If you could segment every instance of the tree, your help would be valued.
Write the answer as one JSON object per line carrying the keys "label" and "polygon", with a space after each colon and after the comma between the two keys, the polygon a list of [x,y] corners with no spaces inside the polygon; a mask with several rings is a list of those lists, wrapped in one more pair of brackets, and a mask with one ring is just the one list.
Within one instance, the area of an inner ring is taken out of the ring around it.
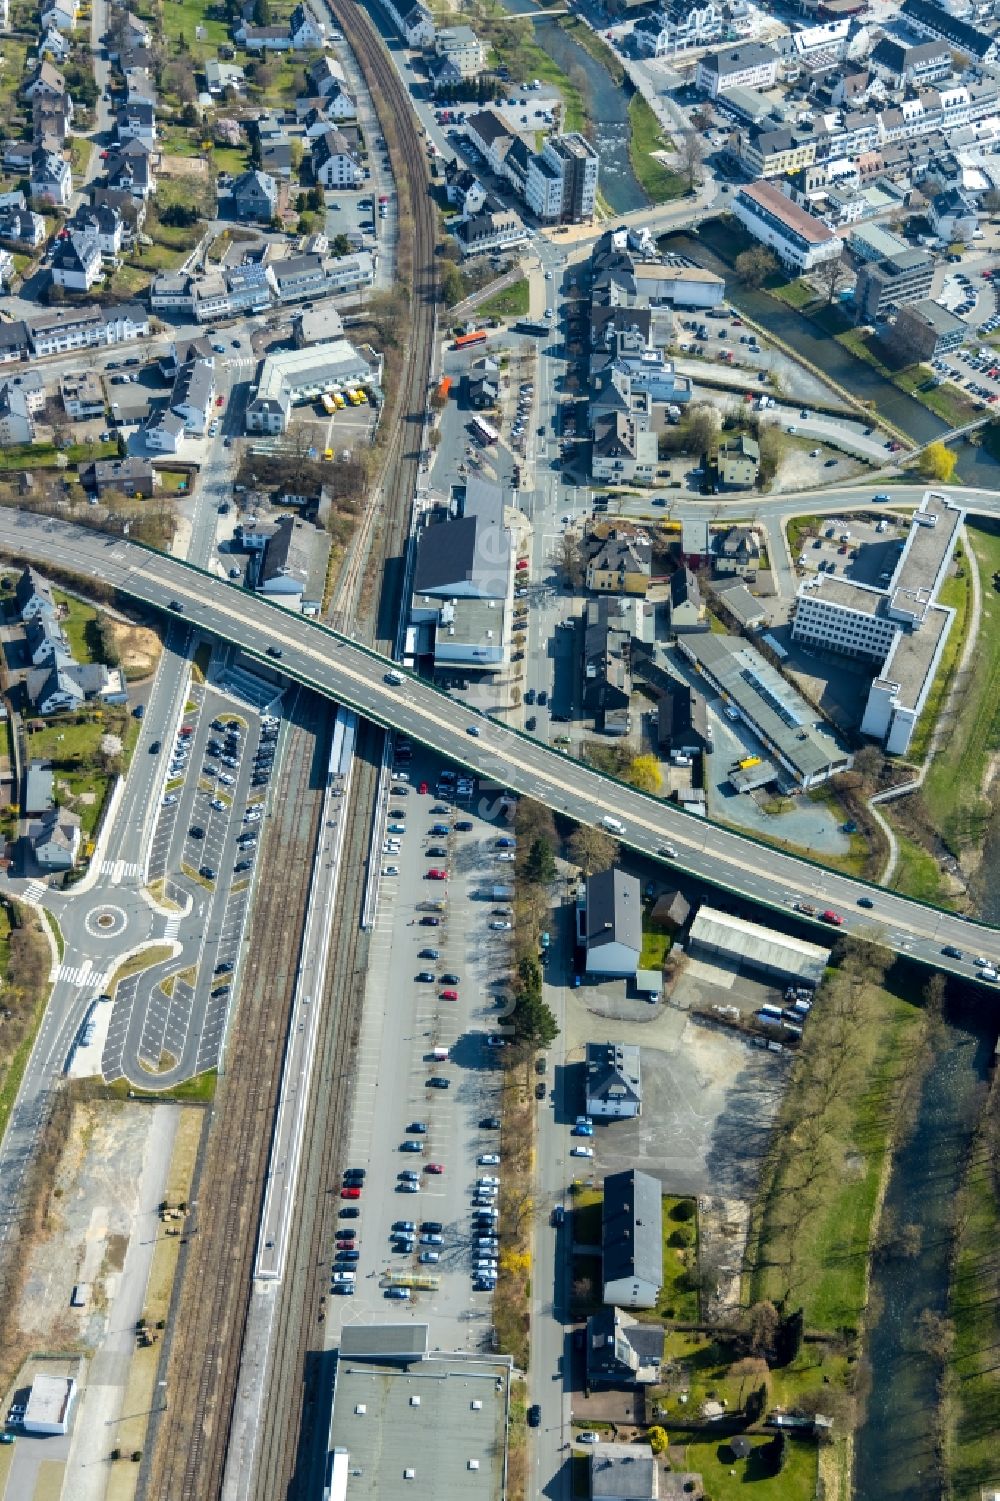
{"label": "tree", "polygon": [[684,418],[683,427],[685,447],[687,451],[700,457],[710,451],[716,440],[721,425],[718,410],[708,402],[697,402],[690,407]]}
{"label": "tree", "polygon": [[619,852],[619,845],[611,836],[600,830],[587,825],[580,825],[569,839],[569,848],[572,859],[587,876],[597,871],[606,869],[616,862]]}
{"label": "tree", "polygon": [[780,1317],[774,1304],[768,1300],[762,1300],[752,1305],[747,1311],[744,1318],[744,1326],[752,1353],[765,1356],[772,1350],[779,1325]]}
{"label": "tree", "polygon": [[983,195],[982,202],[984,208],[991,216],[1000,213],[1000,190],[994,189],[989,190]]}
{"label": "tree", "polygon": [[551,844],[545,839],[536,837],[530,848],[525,867],[525,874],[529,880],[547,885],[556,879],[557,871],[554,853]]}
{"label": "tree", "polygon": [[815,281],[827,292],[827,306],[831,305],[838,293],[846,284],[849,279],[850,274],[842,252],[835,257],[820,264],[813,273]]}
{"label": "tree", "polygon": [[800,1307],[781,1319],[774,1341],[774,1364],[783,1367],[789,1365],[795,1358],[801,1346],[804,1330],[804,1310]]}
{"label": "tree", "polygon": [[677,160],[679,173],[686,179],[688,193],[692,192],[696,184],[700,179],[700,170],[704,155],[701,138],[693,131],[687,131],[680,138]]}
{"label": "tree", "polygon": [[754,1383],[758,1386],[768,1379],[769,1372],[766,1360],[760,1357],[748,1356],[737,1361],[730,1366],[728,1374],[731,1379],[739,1381],[740,1387],[737,1401],[742,1409],[748,1383]]}
{"label": "tree", "polygon": [[267,0],[255,0],[253,12],[254,26],[263,27],[272,25],[270,6]]}
{"label": "tree", "polygon": [[938,440],[928,445],[919,456],[917,465],[919,473],[925,478],[940,484],[948,484],[953,476],[957,462],[957,458],[953,451],[949,450],[944,443]]}
{"label": "tree", "polygon": [[778,262],[773,253],[763,247],[755,247],[742,252],[736,257],[735,268],[738,279],[746,286],[752,288],[761,286],[766,279],[778,269]]}
{"label": "tree", "polygon": [[[309,210],[316,212],[322,212],[325,208],[325,199],[323,187],[319,185],[314,185],[309,191],[307,197],[307,206]],[[347,239],[342,235],[337,237],[339,239]]]}
{"label": "tree", "polygon": [[667,1450],[669,1442],[668,1435],[661,1425],[652,1425],[647,1431],[647,1437],[652,1453],[657,1456]]}
{"label": "tree", "polygon": [[463,300],[465,293],[465,284],[463,276],[459,268],[455,263],[448,261],[443,261],[440,270],[440,292],[442,300],[446,307],[452,307]]}
{"label": "tree", "polygon": [[335,258],[341,258],[351,253],[351,244],[345,233],[337,234],[329,247],[331,255]]}
{"label": "tree", "polygon": [[570,589],[577,590],[583,585],[586,563],[586,548],[582,540],[572,533],[564,532],[558,541],[556,563]]}
{"label": "tree", "polygon": [[658,760],[653,754],[642,754],[633,759],[626,773],[626,780],[639,790],[658,795],[662,789],[662,778]]}

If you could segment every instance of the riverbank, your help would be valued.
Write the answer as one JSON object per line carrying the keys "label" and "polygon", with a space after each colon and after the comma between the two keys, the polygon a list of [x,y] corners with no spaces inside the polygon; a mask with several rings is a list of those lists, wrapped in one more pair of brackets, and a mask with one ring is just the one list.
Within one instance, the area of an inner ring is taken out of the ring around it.
{"label": "riverbank", "polygon": [[653,153],[660,152],[673,152],[673,145],[665,136],[653,111],[641,94],[634,92],[628,102],[629,140],[629,155],[635,177],[651,201],[657,203],[673,201],[688,192],[688,183],[682,175],[670,168]]}
{"label": "riverbank", "polygon": [[1000,1181],[996,1170],[1000,1157],[1000,1074],[996,1073],[970,1149],[968,1165],[956,1205],[956,1232],[952,1264],[949,1311],[954,1337],[945,1379],[942,1411],[945,1439],[945,1493],[951,1501],[976,1501],[1000,1481],[1000,1375],[995,1354],[1000,1345],[1000,1270],[997,1263],[997,1247],[1000,1242]]}

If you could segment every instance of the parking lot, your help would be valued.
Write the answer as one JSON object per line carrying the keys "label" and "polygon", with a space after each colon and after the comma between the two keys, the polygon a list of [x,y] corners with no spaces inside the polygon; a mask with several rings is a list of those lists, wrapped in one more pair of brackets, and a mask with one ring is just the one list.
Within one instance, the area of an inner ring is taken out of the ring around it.
{"label": "parking lot", "polygon": [[340,1324],[368,1318],[390,1300],[422,1319],[435,1315],[435,1343],[450,1349],[477,1346],[496,1277],[499,1158],[500,1048],[498,1000],[508,981],[509,908],[492,894],[509,873],[512,852],[499,800],[416,755],[402,753],[388,802],[381,886],[358,1059],[357,1086],[337,1245],[332,1248],[330,1339],[335,1343]]}
{"label": "parking lot", "polygon": [[804,542],[798,561],[801,570],[810,573],[821,573],[846,577],[858,582],[880,587],[887,583],[896,565],[906,534],[906,528],[894,514],[888,512],[883,516],[866,518],[852,515],[849,519],[823,518],[819,535]]}
{"label": "parking lot", "polygon": [[163,787],[146,878],[180,912],[192,903],[201,921],[197,952],[186,949],[174,960],[123,981],[118,987],[101,1065],[107,1077],[118,1076],[129,1039],[139,1034],[139,1055],[151,1071],[166,1071],[184,1061],[186,1077],[218,1064],[247,919],[260,826],[267,813],[267,792],[279,744],[280,724],[273,715],[259,719],[242,706],[237,713],[216,692],[195,687],[172,742],[152,745],[163,761]]}

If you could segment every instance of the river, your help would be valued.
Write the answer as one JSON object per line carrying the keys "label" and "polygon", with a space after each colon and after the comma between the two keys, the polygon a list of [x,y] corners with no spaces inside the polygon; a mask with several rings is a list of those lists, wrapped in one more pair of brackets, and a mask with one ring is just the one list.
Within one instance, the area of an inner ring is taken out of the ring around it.
{"label": "river", "polygon": [[[534,25],[534,35],[539,45],[581,89],[587,117],[593,126],[592,142],[600,156],[600,191],[611,209],[619,214],[648,206],[649,200],[634,176],[629,156],[628,92],[614,82],[604,66],[574,40],[554,19],[541,19]],[[505,8],[513,14],[532,16],[539,8],[530,0],[504,0]]]}
{"label": "river", "polygon": [[[663,241],[674,252],[688,256],[700,266],[726,278],[729,302],[773,333],[807,361],[861,399],[873,402],[879,414],[919,443],[929,442],[948,429],[946,423],[915,399],[901,391],[873,367],[858,359],[801,313],[763,291],[746,288],[736,283],[731,267],[726,265],[701,238],[681,231]],[[975,445],[963,441],[954,448],[958,457],[958,477],[969,486],[1000,490],[1000,465]]]}
{"label": "river", "polygon": [[997,1025],[988,999],[976,998],[968,1014],[950,1020],[935,1029],[932,1060],[922,1084],[915,1130],[894,1157],[883,1213],[886,1223],[899,1227],[916,1223],[922,1234],[919,1254],[911,1258],[893,1257],[876,1260],[871,1276],[871,1320],[865,1352],[871,1374],[871,1392],[855,1444],[854,1491],[856,1501],[908,1501],[939,1496],[934,1449],[937,1363],[920,1349],[919,1320],[925,1309],[946,1316],[954,1203],[969,1140],[985,1098],[986,1081],[997,1037]]}

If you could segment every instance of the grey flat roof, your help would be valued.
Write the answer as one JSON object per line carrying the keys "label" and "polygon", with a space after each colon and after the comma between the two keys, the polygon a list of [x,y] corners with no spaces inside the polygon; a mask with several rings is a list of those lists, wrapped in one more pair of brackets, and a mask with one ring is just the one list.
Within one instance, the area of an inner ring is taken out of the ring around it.
{"label": "grey flat roof", "polygon": [[825,728],[817,725],[817,713],[754,648],[739,639],[710,634],[683,636],[677,641],[681,651],[725,693],[730,697],[762,735],[801,777],[810,779],[847,762],[847,754]]}
{"label": "grey flat roof", "polygon": [[404,1367],[387,1360],[363,1360],[342,1355],[338,1361],[329,1447],[348,1450],[346,1497],[351,1501],[380,1501],[404,1495],[411,1501],[503,1501],[509,1366],[505,1361],[436,1353]]}
{"label": "grey flat roof", "polygon": [[930,686],[929,675],[939,643],[951,624],[953,612],[945,607],[934,605],[925,612],[918,632],[899,631],[877,676],[877,680],[897,683],[897,698],[900,706],[916,709],[921,705],[926,691]]}
{"label": "grey flat roof", "polygon": [[339,1348],[340,1359],[363,1357],[385,1357],[405,1356],[411,1358],[420,1358],[427,1354],[428,1346],[428,1325],[422,1324],[348,1325],[342,1329]]}
{"label": "grey flat roof", "polygon": [[787,973],[818,984],[829,961],[830,949],[765,927],[703,905],[692,923],[689,942],[692,946],[698,943],[724,951],[736,958],[764,967],[782,969]]}
{"label": "grey flat roof", "polygon": [[880,613],[885,599],[885,591],[845,578],[827,574],[817,576],[819,587],[799,591],[802,597],[812,596],[850,609],[862,614],[875,615]]}
{"label": "grey flat roof", "polygon": [[[957,534],[964,514],[961,508],[949,502],[946,497],[928,491],[914,517],[893,582],[894,586],[910,589],[926,589],[936,593],[952,554]],[[915,518],[921,514],[936,516],[937,520],[933,526],[922,525]]]}

